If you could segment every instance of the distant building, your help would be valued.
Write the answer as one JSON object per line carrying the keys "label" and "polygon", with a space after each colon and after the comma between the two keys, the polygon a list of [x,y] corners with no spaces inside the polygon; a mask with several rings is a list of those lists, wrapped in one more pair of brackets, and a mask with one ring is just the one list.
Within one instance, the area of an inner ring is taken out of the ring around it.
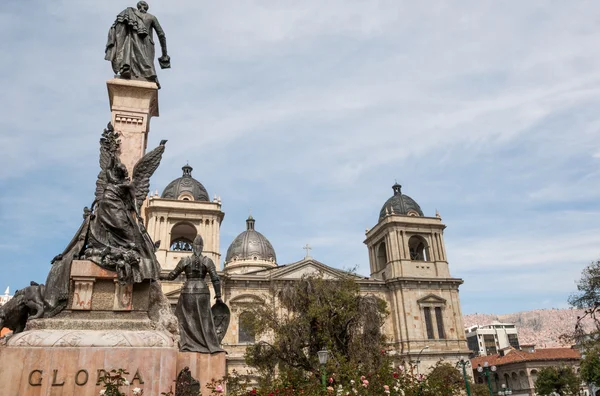
{"label": "distant building", "polygon": [[10,295],[10,289],[8,286],[5,291],[4,295],[0,295],[0,306],[4,305],[7,302],[12,298],[12,295]]}
{"label": "distant building", "polygon": [[[553,366],[571,366],[575,372],[579,372],[579,367],[581,355],[577,349],[569,348],[556,348],[519,350],[510,348],[502,350],[500,354],[488,356],[481,356],[471,359],[471,363],[473,370],[474,378],[477,383],[487,383],[486,377],[476,369],[488,363],[489,367],[496,366],[496,371],[491,373],[491,383],[494,396],[503,388],[512,390],[512,396],[533,396],[538,373],[542,368]],[[587,387],[582,384],[579,395],[590,395]]]}
{"label": "distant building", "polygon": [[503,349],[511,347],[518,350],[520,348],[516,326],[511,323],[503,323],[496,321],[491,324],[471,326],[465,330],[468,347],[472,352],[473,356],[481,356],[498,354]]}
{"label": "distant building", "polygon": [[[10,289],[8,286],[5,291],[4,295],[0,295],[0,306],[4,305],[7,302],[13,297],[10,293]],[[0,337],[2,337],[8,333],[10,332],[10,330],[6,328],[0,328]]]}

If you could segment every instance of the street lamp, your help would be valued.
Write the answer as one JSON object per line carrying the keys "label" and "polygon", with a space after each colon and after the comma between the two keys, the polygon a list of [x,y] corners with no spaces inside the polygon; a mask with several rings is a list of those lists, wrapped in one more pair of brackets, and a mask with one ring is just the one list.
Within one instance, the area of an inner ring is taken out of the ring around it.
{"label": "street lamp", "polygon": [[471,396],[471,390],[466,371],[466,365],[470,365],[470,361],[466,360],[465,361],[463,357],[459,362],[457,362],[457,368],[459,365],[463,367],[462,368],[465,385],[467,393],[468,396]]}
{"label": "street lamp", "polygon": [[498,393],[498,395],[504,396],[508,395],[512,395],[512,391],[511,389],[506,387],[506,384],[502,384],[502,388]]}
{"label": "street lamp", "polygon": [[491,396],[493,396],[493,393],[491,385],[491,373],[496,371],[496,366],[492,366],[490,367],[488,362],[486,360],[483,367],[479,363],[478,366],[477,371],[481,374],[483,374],[487,379],[488,387],[490,395]]}
{"label": "street lamp", "polygon": [[417,357],[416,364],[417,371],[417,375],[419,375],[419,371],[420,357],[422,353],[425,349],[429,349],[429,346],[424,346],[420,351]]}
{"label": "street lamp", "polygon": [[326,366],[328,359],[328,350],[324,349],[317,352],[318,357],[320,365],[321,365],[322,383],[323,389],[326,390]]}

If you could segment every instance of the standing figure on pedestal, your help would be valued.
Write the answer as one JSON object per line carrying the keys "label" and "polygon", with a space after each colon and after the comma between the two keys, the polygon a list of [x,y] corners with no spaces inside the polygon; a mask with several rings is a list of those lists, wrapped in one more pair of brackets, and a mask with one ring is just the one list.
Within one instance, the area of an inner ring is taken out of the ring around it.
{"label": "standing figure on pedestal", "polygon": [[156,82],[159,86],[154,63],[155,52],[153,36],[153,30],[156,31],[161,47],[162,55],[158,60],[162,69],[170,67],[170,59],[167,53],[166,37],[156,17],[148,13],[149,4],[144,1],[138,1],[137,8],[129,7],[118,14],[116,20],[109,31],[105,52],[105,59],[111,62],[114,73],[125,79],[143,79],[149,81]]}
{"label": "standing figure on pedestal", "polygon": [[181,291],[176,310],[180,331],[180,351],[188,352],[209,353],[225,352],[220,346],[213,319],[210,302],[210,292],[204,278],[209,274],[215,291],[216,302],[222,305],[220,281],[215,265],[211,259],[201,254],[203,249],[203,238],[199,235],[193,240],[193,254],[180,260],[175,269],[166,276],[161,276],[161,280],[174,280],[184,271],[186,276],[186,281]]}

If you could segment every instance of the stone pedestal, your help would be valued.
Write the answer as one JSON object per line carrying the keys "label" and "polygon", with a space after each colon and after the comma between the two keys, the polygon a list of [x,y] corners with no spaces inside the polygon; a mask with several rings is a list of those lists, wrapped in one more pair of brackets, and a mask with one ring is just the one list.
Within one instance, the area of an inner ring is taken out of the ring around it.
{"label": "stone pedestal", "polygon": [[132,384],[130,389],[138,387],[144,390],[146,395],[158,395],[162,392],[167,392],[177,376],[177,347],[171,334],[158,330],[148,315],[149,306],[150,282],[131,285],[122,285],[117,282],[116,273],[105,270],[88,260],[74,260],[71,267],[69,301],[67,307],[55,317],[30,320],[25,331],[11,337],[5,346],[0,346],[0,396],[56,395],[97,395],[102,388],[98,382],[99,370],[124,369],[130,373],[125,378]]}
{"label": "stone pedestal", "polygon": [[0,396],[31,396],[50,395],[73,396],[96,396],[103,387],[98,382],[98,377],[102,374],[102,370],[109,370],[123,368],[130,373],[124,377],[130,382],[130,386],[121,388],[128,396],[134,388],[144,389],[144,395],[157,395],[170,389],[176,376],[177,351],[173,348],[141,348],[47,347],[0,347],[0,361],[2,365],[0,372]]}
{"label": "stone pedestal", "polygon": [[225,353],[210,355],[179,352],[171,334],[156,329],[156,324],[148,317],[150,284],[121,285],[117,282],[115,273],[105,270],[88,260],[73,260],[70,277],[71,281],[68,307],[54,317],[30,320],[25,331],[11,337],[5,345],[0,345],[0,396],[27,396],[54,395],[75,396],[98,395],[102,387],[98,380],[102,370],[124,369],[130,373],[124,377],[132,384],[120,389],[129,395],[134,388],[142,388],[146,395],[157,395],[175,388],[175,380],[179,372],[186,366],[190,368],[193,377],[204,386],[213,379],[221,379],[226,373]]}
{"label": "stone pedestal", "polygon": [[177,373],[181,372],[185,367],[189,367],[191,373],[194,379],[198,380],[201,385],[201,390],[203,395],[210,394],[209,390],[205,386],[213,380],[221,380],[226,374],[226,353],[224,352],[212,354],[202,354],[190,352],[179,352],[177,358]]}
{"label": "stone pedestal", "polygon": [[147,135],[149,130],[150,118],[154,116],[158,117],[158,88],[156,83],[136,80],[112,79],[107,81],[107,85],[112,115],[111,121],[114,128],[121,136],[121,151],[120,160],[127,168],[131,176],[135,163],[144,155],[147,144]]}

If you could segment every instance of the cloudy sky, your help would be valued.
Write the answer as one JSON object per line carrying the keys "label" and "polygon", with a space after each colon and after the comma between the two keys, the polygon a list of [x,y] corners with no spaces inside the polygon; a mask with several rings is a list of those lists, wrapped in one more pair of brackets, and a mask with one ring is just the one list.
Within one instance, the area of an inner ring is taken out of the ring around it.
{"label": "cloudy sky", "polygon": [[[221,195],[226,216],[222,225],[221,252],[244,227],[250,209],[257,220],[256,229],[271,239],[281,264],[300,260],[306,243],[313,247],[312,256],[331,266],[369,273],[364,231],[375,225],[381,206],[391,194],[395,179],[430,217],[438,209],[447,227],[445,237],[452,275],[465,279],[460,294],[464,313],[505,313],[538,308],[564,307],[582,268],[600,255],[600,3],[593,1],[511,1],[467,0],[438,2],[338,0],[151,1],[149,11],[157,16],[166,32],[173,69],[160,71],[160,117],[152,119],[149,148],[169,138],[164,158],[151,187],[160,191],[180,173],[187,160],[194,168],[193,175],[205,185],[210,195]],[[62,250],[80,224],[83,206],[91,204],[97,172],[98,139],[110,116],[105,81],[113,76],[110,64],[103,60],[107,32],[117,13],[135,1],[2,0],[0,11],[2,45],[0,113],[0,288],[21,288],[31,280],[44,282],[51,258]]]}

